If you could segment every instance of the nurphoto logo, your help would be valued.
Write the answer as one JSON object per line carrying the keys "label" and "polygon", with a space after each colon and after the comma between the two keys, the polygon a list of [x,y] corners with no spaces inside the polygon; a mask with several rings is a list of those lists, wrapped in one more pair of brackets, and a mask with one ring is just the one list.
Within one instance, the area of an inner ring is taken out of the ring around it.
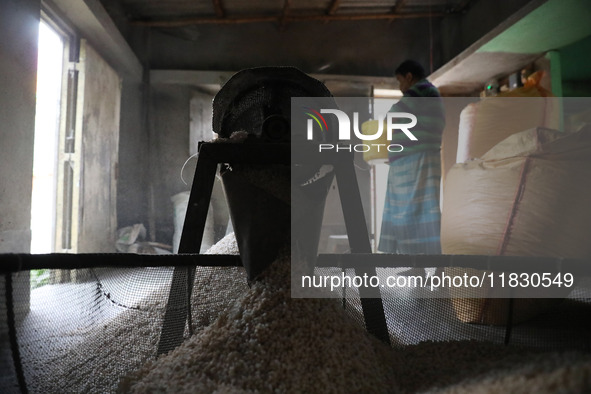
{"label": "nurphoto logo", "polygon": [[[391,112],[387,113],[386,117],[379,120],[378,125],[378,130],[373,134],[363,134],[359,129],[359,112],[353,112],[353,123],[350,119],[348,114],[343,111],[335,109],[321,109],[318,111],[308,107],[304,107],[304,113],[310,117],[307,120],[307,139],[310,141],[314,139],[314,128],[316,123],[321,132],[328,132],[328,124],[325,118],[322,114],[330,114],[336,116],[338,124],[338,138],[339,142],[351,141],[353,131],[354,136],[363,141],[374,141],[379,139],[385,131],[387,140],[391,141],[395,130],[403,132],[410,141],[416,141],[418,140],[410,130],[417,124],[417,119],[415,115],[405,112]],[[321,143],[319,146],[319,152],[332,150],[337,152],[342,150],[360,152],[367,152],[375,148],[378,152],[382,149],[386,149],[390,152],[399,152],[403,150],[403,146],[399,144],[382,144],[384,143],[370,144],[365,143],[359,144],[339,144]],[[410,120],[410,122],[402,123],[398,123],[402,119]]]}

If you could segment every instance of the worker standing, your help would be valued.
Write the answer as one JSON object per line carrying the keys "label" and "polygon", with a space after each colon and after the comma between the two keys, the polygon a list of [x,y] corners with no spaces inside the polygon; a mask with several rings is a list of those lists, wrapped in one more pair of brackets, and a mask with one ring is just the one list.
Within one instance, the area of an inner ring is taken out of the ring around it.
{"label": "worker standing", "polygon": [[417,125],[411,129],[418,141],[411,141],[402,133],[394,134],[390,143],[403,145],[403,150],[399,152],[389,152],[389,170],[386,195],[378,250],[387,253],[412,254],[440,254],[440,210],[439,203],[440,195],[441,161],[440,154],[442,135],[445,124],[445,118],[442,100],[438,89],[427,80],[423,67],[414,60],[405,60],[395,71],[395,76],[399,83],[404,96],[390,108],[390,112],[406,112],[417,116]]}

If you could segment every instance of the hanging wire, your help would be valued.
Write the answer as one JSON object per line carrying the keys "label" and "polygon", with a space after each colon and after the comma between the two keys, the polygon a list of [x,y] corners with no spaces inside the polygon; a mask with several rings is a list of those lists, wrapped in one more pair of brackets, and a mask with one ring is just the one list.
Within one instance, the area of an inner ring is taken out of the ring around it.
{"label": "hanging wire", "polygon": [[180,178],[182,182],[186,185],[188,185],[188,183],[184,180],[183,175],[184,170],[189,161],[193,158],[198,156],[199,152],[197,152],[189,157],[184,163],[180,171]]}

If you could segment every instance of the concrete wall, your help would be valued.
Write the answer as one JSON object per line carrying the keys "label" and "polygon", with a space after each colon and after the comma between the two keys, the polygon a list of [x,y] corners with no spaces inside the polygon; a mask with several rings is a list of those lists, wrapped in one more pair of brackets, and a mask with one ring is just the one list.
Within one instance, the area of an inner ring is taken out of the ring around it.
{"label": "concrete wall", "polygon": [[[0,92],[0,253],[26,253],[30,251],[31,230],[30,232],[34,128],[35,123],[37,51],[40,6],[38,0],[3,0],[0,7]],[[20,315],[28,310],[30,297],[29,276],[28,271],[13,275],[15,292],[14,297],[16,310]]]}
{"label": "concrete wall", "polygon": [[145,120],[145,111],[143,110],[145,89],[139,83],[127,83],[122,84],[121,111],[121,118],[119,140],[119,159],[117,207],[118,217],[118,228],[124,227],[138,223],[143,223],[147,229],[148,221],[148,170],[149,166],[148,151],[149,137]]}
{"label": "concrete wall", "polygon": [[0,253],[19,252],[28,252],[30,248],[30,214],[31,202],[36,82],[38,28],[40,15],[39,0],[4,0],[0,5],[0,76],[1,93],[0,98]]}
{"label": "concrete wall", "polygon": [[181,170],[184,163],[189,157],[190,104],[191,92],[188,87],[177,85],[152,85],[149,118],[149,180],[150,188],[144,192],[151,194],[149,231],[155,236],[156,241],[171,244],[174,231],[173,210],[173,205],[170,198],[177,193],[190,190],[195,169],[196,160],[191,160],[184,169],[183,175],[187,185],[181,181]]}
{"label": "concrete wall", "polygon": [[77,109],[76,136],[81,145],[77,148],[80,159],[79,186],[74,186],[74,200],[79,189],[79,207],[74,203],[75,210],[73,231],[75,239],[73,249],[78,253],[115,252],[117,217],[117,175],[118,169],[121,97],[121,79],[118,73],[110,67],[86,40],[81,41],[79,68],[82,76],[77,95]]}
{"label": "concrete wall", "polygon": [[146,58],[137,56],[122,36],[129,31],[134,39],[133,44],[142,47],[147,37],[145,29],[129,27],[120,33],[112,19],[127,20],[126,15],[122,12],[118,1],[104,1],[111,7],[116,7],[112,17],[108,14],[99,0],[53,0],[47,5],[51,9],[50,14],[55,16],[77,34],[78,38],[86,40],[107,63],[115,70],[122,81],[119,133],[120,138],[117,173],[117,203],[118,209],[117,228],[137,223],[147,224],[148,212],[147,174],[148,162],[148,141],[146,117],[147,97],[143,88],[143,64]]}
{"label": "concrete wall", "polygon": [[[3,38],[0,42],[0,85],[2,89],[0,96],[0,180],[0,252],[28,252],[30,245],[30,206],[35,110],[35,101],[38,23],[40,16],[40,2],[36,0],[5,0],[0,6],[0,31]],[[117,203],[121,205],[119,223],[125,225],[140,222],[147,223],[147,200],[146,189],[148,136],[143,134],[146,129],[142,121],[143,92],[140,83],[127,83],[124,80],[121,113],[121,135],[119,173],[120,192]]]}
{"label": "concrete wall", "polygon": [[[30,208],[35,110],[38,23],[40,16],[40,0],[3,0],[0,4],[0,82],[1,89],[0,102],[0,252],[28,252],[30,248]],[[141,81],[130,82],[123,78],[121,109],[117,204],[120,205],[118,223],[119,227],[135,223],[147,223],[148,201],[147,190],[148,147],[149,139],[146,130],[143,91]]]}

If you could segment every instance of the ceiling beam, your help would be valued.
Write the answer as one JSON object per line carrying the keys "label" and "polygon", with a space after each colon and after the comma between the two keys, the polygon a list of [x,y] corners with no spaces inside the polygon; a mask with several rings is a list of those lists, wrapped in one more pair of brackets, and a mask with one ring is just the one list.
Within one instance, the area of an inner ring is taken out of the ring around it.
{"label": "ceiling beam", "polygon": [[215,12],[216,16],[219,18],[223,18],[225,17],[225,13],[224,8],[222,2],[222,0],[211,0],[213,1],[213,5]]}
{"label": "ceiling beam", "polygon": [[131,23],[137,26],[160,27],[176,27],[206,24],[242,24],[272,22],[287,22],[334,21],[382,20],[409,19],[444,17],[449,14],[441,13],[413,13],[403,14],[386,13],[382,14],[350,14],[328,15],[277,15],[215,18],[209,17],[200,17],[179,19],[167,20],[136,20]]}
{"label": "ceiling beam", "polygon": [[57,10],[78,32],[82,38],[86,38],[105,60],[118,72],[120,76],[129,81],[137,82],[141,81],[143,73],[143,66],[104,8],[99,0],[80,0],[76,1],[66,0],[52,0],[44,2],[47,6]]}
{"label": "ceiling beam", "polygon": [[326,13],[328,15],[334,15],[337,11],[340,6],[341,0],[332,0],[331,4],[329,8]]}
{"label": "ceiling beam", "polygon": [[[150,83],[155,84],[175,84],[195,86],[215,86],[220,87],[235,74],[235,71],[188,70],[150,70]],[[397,87],[397,83],[394,77],[374,76],[347,75],[327,74],[313,74],[308,75],[325,83],[342,82],[366,84],[370,84],[382,88],[392,88]]]}

